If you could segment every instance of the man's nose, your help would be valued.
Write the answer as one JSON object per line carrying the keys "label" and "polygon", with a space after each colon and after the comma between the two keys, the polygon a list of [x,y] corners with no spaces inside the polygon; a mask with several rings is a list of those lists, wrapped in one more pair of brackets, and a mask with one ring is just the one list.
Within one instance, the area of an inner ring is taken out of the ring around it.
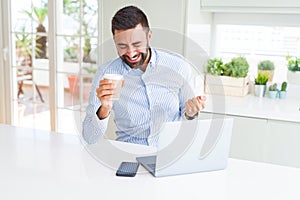
{"label": "man's nose", "polygon": [[134,58],[137,54],[136,49],[134,48],[128,48],[127,52],[127,56],[131,57],[129,58]]}

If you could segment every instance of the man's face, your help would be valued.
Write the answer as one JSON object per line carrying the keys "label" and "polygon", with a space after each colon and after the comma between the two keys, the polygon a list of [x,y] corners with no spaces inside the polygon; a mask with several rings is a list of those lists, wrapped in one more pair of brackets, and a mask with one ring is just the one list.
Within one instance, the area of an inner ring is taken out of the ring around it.
{"label": "man's face", "polygon": [[118,53],[122,60],[131,67],[134,68],[139,68],[148,61],[149,53],[149,43],[151,39],[151,31],[149,31],[147,35],[146,32],[140,24],[135,27],[136,28],[125,30],[115,30],[114,40],[117,48]]}

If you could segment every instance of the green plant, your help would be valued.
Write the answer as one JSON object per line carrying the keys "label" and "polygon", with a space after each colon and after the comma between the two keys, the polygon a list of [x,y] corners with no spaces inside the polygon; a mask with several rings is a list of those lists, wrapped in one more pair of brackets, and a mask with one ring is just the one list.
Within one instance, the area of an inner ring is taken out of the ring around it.
{"label": "green plant", "polygon": [[77,41],[75,37],[64,37],[65,40],[67,45],[66,46],[64,49],[64,59],[67,60],[72,60],[76,62],[78,61],[77,58],[79,54],[80,48],[79,49],[78,39]]}
{"label": "green plant", "polygon": [[208,63],[206,67],[207,68],[207,72],[213,75],[220,76],[218,75],[223,75],[224,70],[223,67],[224,69],[223,61],[221,59],[215,58],[213,59],[208,60]]}
{"label": "green plant", "polygon": [[[37,33],[46,33],[46,29],[43,24],[47,15],[48,15],[48,6],[45,2],[41,7],[37,7],[32,5],[32,7],[30,11],[24,10],[23,12],[32,20],[38,23],[38,25],[36,28]],[[35,55],[38,58],[46,58],[47,42],[47,36],[37,36],[36,39],[36,44],[40,49],[40,53]]]}
{"label": "green plant", "polygon": [[246,77],[248,73],[249,65],[245,57],[237,57],[236,58],[232,58],[232,59],[229,63],[223,64],[222,60],[217,58],[211,59],[208,61],[207,68],[207,72],[213,75],[224,76],[222,75],[227,76],[239,78],[242,77]]}
{"label": "green plant", "polygon": [[[77,30],[78,34],[80,35],[84,35],[83,57],[82,60],[85,62],[95,63],[96,62],[92,60],[90,55],[92,48],[91,40],[90,36],[95,32],[96,32],[96,28],[93,24],[93,18],[96,17],[97,9],[97,7],[96,7],[91,4],[86,0],[77,1],[71,0],[63,0],[63,2],[64,14],[65,14],[73,18],[73,20],[81,25],[81,28]],[[80,16],[82,17],[77,17]]]}
{"label": "green plant", "polygon": [[255,78],[255,84],[258,85],[266,85],[266,84],[268,81],[268,74],[264,73],[260,73],[259,71],[257,78]]}
{"label": "green plant", "polygon": [[299,58],[297,57],[293,57],[288,55],[287,57],[286,55],[286,59],[288,62],[288,70],[295,72],[296,71],[300,71],[300,56]]}
{"label": "green plant", "polygon": [[281,91],[286,91],[287,86],[287,82],[283,82],[281,86]]}
{"label": "green plant", "polygon": [[95,74],[97,70],[97,68],[91,67],[83,67],[84,70],[89,74]]}
{"label": "green plant", "polygon": [[225,64],[224,70],[224,74],[225,76],[229,76],[238,78],[242,77],[246,77],[248,73],[249,65],[246,59],[246,58],[240,56],[240,57],[231,58],[233,59],[228,63]]}
{"label": "green plant", "polygon": [[278,89],[277,88],[277,84],[275,83],[269,86],[269,91],[277,91]]}
{"label": "green plant", "polygon": [[66,58],[75,59],[77,58],[77,52],[78,52],[76,48],[72,47],[68,47],[64,49],[65,55]]}
{"label": "green plant", "polygon": [[265,60],[261,61],[258,65],[258,70],[274,70],[274,63],[272,61],[268,60]]}
{"label": "green plant", "polygon": [[[18,59],[24,59],[24,60],[28,59],[28,62],[25,63],[28,63],[23,65],[26,65],[32,66],[32,59],[33,47],[32,43],[33,41],[32,34],[30,34],[25,32],[25,27],[23,27],[22,30],[22,32],[15,35],[16,37],[16,51]],[[37,43],[34,49],[34,53],[37,55],[39,55],[41,51],[39,43],[38,45]],[[24,64],[20,64],[22,65]]]}

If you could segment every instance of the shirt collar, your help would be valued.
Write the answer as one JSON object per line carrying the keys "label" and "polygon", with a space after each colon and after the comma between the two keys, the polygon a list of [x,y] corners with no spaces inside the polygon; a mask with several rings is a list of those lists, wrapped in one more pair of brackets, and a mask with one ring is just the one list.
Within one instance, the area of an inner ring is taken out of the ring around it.
{"label": "shirt collar", "polygon": [[157,59],[156,55],[156,51],[152,48],[150,48],[151,56],[150,60],[148,64],[151,68],[152,67],[156,65],[156,60],[157,62],[156,58]]}

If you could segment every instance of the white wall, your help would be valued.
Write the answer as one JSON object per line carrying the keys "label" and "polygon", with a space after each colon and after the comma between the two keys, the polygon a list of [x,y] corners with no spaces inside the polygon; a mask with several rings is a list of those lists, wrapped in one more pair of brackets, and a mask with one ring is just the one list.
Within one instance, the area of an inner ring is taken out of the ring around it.
{"label": "white wall", "polygon": [[215,13],[214,15],[214,19],[215,23],[222,24],[227,24],[248,25],[257,25],[276,26],[289,26],[293,27],[296,26],[300,26],[300,14],[274,14],[252,13]]}
{"label": "white wall", "polygon": [[209,54],[210,54],[210,47],[211,45],[210,40],[212,39],[211,34],[212,33],[211,29],[211,25],[213,21],[213,14],[206,12],[201,12],[200,7],[200,0],[189,0],[187,8],[187,24],[186,35],[187,39],[185,42],[185,57],[189,60],[202,72],[204,71],[204,67]]}
{"label": "white wall", "polygon": [[188,13],[187,18],[188,22],[186,23],[191,24],[211,24],[213,19],[212,17],[212,13],[208,12],[201,12],[200,8],[201,8],[200,4],[201,4],[200,0],[188,0]]}
{"label": "white wall", "polygon": [[204,10],[214,12],[239,12],[272,13],[300,13],[300,2],[297,0],[284,0],[286,1],[278,0],[242,0],[244,1],[238,0],[201,0],[201,8]]}

